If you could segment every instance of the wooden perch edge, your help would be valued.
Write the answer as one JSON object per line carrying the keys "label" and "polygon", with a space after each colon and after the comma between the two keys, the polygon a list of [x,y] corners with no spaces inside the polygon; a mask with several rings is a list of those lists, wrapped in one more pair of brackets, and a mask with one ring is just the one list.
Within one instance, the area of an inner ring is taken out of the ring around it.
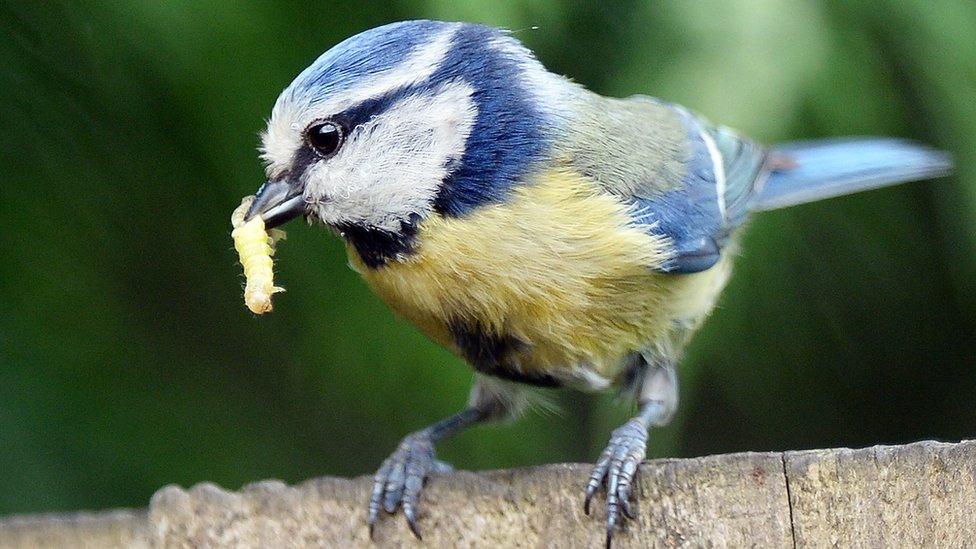
{"label": "wooden perch edge", "polygon": [[[147,510],[12,517],[0,520],[0,547],[217,547],[321,546],[330,547],[452,547],[601,547],[603,542],[602,504],[590,518],[582,512],[582,488],[590,471],[589,465],[565,464],[503,471],[459,472],[431,479],[423,496],[421,526],[425,542],[413,539],[402,516],[386,517],[377,527],[375,545],[370,544],[364,521],[370,479],[317,478],[292,487],[277,481],[258,482],[233,493],[204,482],[188,490],[169,485],[155,494]],[[902,446],[720,455],[691,459],[664,459],[645,462],[639,479],[640,515],[615,540],[615,547],[730,546],[794,547],[799,546],[968,546],[976,537],[976,440],[956,443],[921,442]]]}

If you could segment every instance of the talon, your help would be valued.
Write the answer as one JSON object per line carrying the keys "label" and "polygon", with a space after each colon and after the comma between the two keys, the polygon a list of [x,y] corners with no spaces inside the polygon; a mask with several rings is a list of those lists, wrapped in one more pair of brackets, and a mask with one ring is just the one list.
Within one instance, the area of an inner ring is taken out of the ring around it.
{"label": "talon", "polygon": [[632,503],[629,499],[621,499],[621,505],[623,513],[627,518],[631,520],[636,520],[637,516]]}
{"label": "talon", "polygon": [[605,478],[610,462],[613,451],[612,442],[602,453],[599,459],[595,465],[588,482],[584,502],[584,511],[586,515],[590,515],[590,504],[593,497]]}
{"label": "talon", "polygon": [[584,511],[589,515],[592,498],[601,485],[605,485],[606,499],[606,545],[610,548],[615,529],[626,520],[633,520],[637,518],[636,503],[631,499],[634,479],[646,450],[646,430],[640,422],[632,420],[612,433],[609,443],[595,466],[587,485],[584,501]]}
{"label": "talon", "polygon": [[410,530],[419,540],[423,539],[418,525],[417,504],[426,478],[436,470],[443,470],[445,465],[438,465],[434,459],[433,442],[427,437],[414,434],[405,438],[398,448],[383,464],[374,478],[374,484],[369,503],[368,523],[370,530],[370,539],[374,538],[375,528],[381,509],[390,514],[394,514],[398,508],[402,508]]}
{"label": "talon", "polygon": [[378,519],[378,508],[370,507],[367,520],[367,523],[370,529],[370,534],[372,538],[373,530]]}
{"label": "talon", "polygon": [[367,521],[368,526],[370,531],[370,537],[372,540],[374,534],[375,526],[378,520],[379,511],[378,507],[373,509],[372,505],[369,510]]}
{"label": "talon", "polygon": [[409,511],[405,510],[405,514],[409,528],[418,540],[423,540],[417,521],[417,518],[415,512],[411,506]]}
{"label": "talon", "polygon": [[591,511],[590,506],[593,495],[595,495],[597,488],[592,486],[588,486],[586,492],[584,502],[584,512],[588,517]]}
{"label": "talon", "polygon": [[619,484],[618,491],[618,499],[624,515],[629,519],[635,519],[636,515],[632,504],[631,497],[633,484],[632,483],[633,473],[625,463],[625,467],[621,472],[622,479]]}

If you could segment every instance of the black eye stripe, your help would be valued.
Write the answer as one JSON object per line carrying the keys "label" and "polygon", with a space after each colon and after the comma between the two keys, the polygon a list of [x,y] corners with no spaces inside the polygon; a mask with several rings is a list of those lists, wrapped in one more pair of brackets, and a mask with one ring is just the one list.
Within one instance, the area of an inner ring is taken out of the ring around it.
{"label": "black eye stripe", "polygon": [[330,122],[339,126],[344,141],[354,129],[361,126],[383,112],[398,100],[408,95],[419,92],[422,88],[418,86],[409,86],[392,90],[378,97],[367,99],[348,108],[342,112],[332,115],[327,119],[321,119],[310,124],[303,134],[303,145],[295,153],[289,172],[297,177],[301,176],[311,164],[325,157],[316,149],[308,138],[310,130],[321,123]]}
{"label": "black eye stripe", "polygon": [[313,150],[311,146],[306,143],[301,146],[296,152],[292,161],[292,167],[289,173],[298,181],[310,165],[321,158],[319,154]]}
{"label": "black eye stripe", "polygon": [[378,97],[370,98],[363,101],[348,108],[342,112],[335,115],[333,119],[341,122],[348,128],[352,128],[363,125],[376,116],[388,110],[396,101],[417,91],[413,88],[407,87],[402,87],[390,91]]}

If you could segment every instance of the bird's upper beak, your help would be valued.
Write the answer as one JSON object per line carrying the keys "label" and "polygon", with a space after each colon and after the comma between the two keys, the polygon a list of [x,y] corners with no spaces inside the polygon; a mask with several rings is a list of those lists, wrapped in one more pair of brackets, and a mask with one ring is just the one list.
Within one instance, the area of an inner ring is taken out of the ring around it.
{"label": "bird's upper beak", "polygon": [[306,204],[304,200],[301,187],[285,180],[280,181],[267,181],[258,190],[254,200],[246,214],[244,220],[248,221],[258,214],[263,218],[266,229],[273,228],[305,213],[306,209]]}

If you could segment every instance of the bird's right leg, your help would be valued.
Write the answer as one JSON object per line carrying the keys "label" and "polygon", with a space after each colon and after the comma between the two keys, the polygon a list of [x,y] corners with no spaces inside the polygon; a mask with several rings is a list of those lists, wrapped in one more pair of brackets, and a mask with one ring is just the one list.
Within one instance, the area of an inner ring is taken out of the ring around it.
{"label": "bird's right leg", "polygon": [[622,510],[624,517],[635,519],[637,515],[631,500],[632,489],[639,466],[645,457],[649,427],[666,425],[672,417],[678,403],[678,387],[674,361],[663,358],[646,361],[648,368],[643,375],[638,396],[638,414],[622,426],[613,431],[608,445],[596,463],[586,488],[584,503],[584,511],[589,514],[591,499],[603,484],[606,488],[606,545],[609,549]]}
{"label": "bird's right leg", "polygon": [[422,489],[427,478],[432,474],[450,472],[450,465],[435,459],[434,447],[436,443],[472,425],[489,420],[504,418],[516,412],[523,404],[520,390],[513,384],[479,376],[472,390],[468,407],[457,413],[405,437],[392,455],[385,460],[375,475],[368,510],[368,521],[371,537],[381,509],[392,514],[401,506],[411,531],[420,539],[421,537],[417,521],[417,507]]}

